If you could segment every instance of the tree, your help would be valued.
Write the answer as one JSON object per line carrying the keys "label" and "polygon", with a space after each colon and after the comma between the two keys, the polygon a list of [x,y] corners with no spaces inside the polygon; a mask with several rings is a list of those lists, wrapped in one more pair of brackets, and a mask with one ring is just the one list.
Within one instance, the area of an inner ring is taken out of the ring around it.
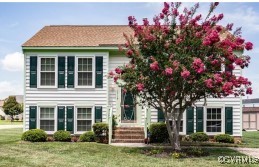
{"label": "tree", "polygon": [[[126,41],[125,46],[120,48],[130,60],[128,64],[115,68],[115,74],[112,70],[109,74],[119,86],[123,87],[125,91],[130,91],[134,96],[138,96],[141,100],[137,103],[141,105],[150,106],[163,111],[171,145],[175,150],[180,150],[179,133],[180,123],[180,119],[184,111],[191,106],[195,106],[195,103],[201,99],[205,99],[209,97],[220,98],[231,95],[238,96],[242,96],[252,93],[251,82],[246,78],[233,74],[232,70],[239,67],[244,68],[248,66],[251,57],[243,55],[239,57],[234,51],[252,50],[253,46],[252,42],[246,42],[241,36],[241,27],[232,32],[233,23],[225,26],[220,25],[219,21],[223,19],[224,14],[212,15],[213,11],[217,7],[219,3],[211,3],[207,16],[203,18],[201,14],[196,14],[199,4],[194,5],[190,10],[184,8],[183,12],[179,14],[179,8],[182,3],[165,3],[162,12],[153,19],[154,23],[151,25],[147,19],[143,19],[143,25],[139,25],[134,16],[128,16],[129,25],[135,33],[131,36],[124,34]],[[172,119],[172,128],[170,128],[169,119]],[[180,110],[178,115],[176,108]],[[221,70],[222,66],[225,70]],[[118,79],[122,81],[118,83]]]}
{"label": "tree", "polygon": [[23,112],[23,105],[18,103],[16,100],[16,97],[14,96],[10,96],[4,101],[3,108],[6,115],[10,115],[11,119],[12,122],[14,120],[14,116],[19,114]]}

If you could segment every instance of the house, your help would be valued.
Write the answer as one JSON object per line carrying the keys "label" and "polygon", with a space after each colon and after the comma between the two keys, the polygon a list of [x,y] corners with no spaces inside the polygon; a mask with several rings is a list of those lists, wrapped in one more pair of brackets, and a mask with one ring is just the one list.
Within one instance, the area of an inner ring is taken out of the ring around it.
{"label": "house", "polygon": [[[1,120],[1,115],[5,120],[9,120],[11,119],[9,115],[6,115],[4,111],[3,106],[5,100],[0,100],[0,118]],[[14,96],[16,97],[16,101],[21,104],[23,103],[23,95],[11,95],[9,96]],[[23,118],[23,113],[19,114],[13,117],[20,120],[24,119]]]}
{"label": "house", "polygon": [[[133,98],[130,93],[123,93],[121,89],[113,81],[107,77],[108,72],[129,61],[118,49],[118,45],[126,43],[122,33],[131,34],[132,30],[127,26],[111,25],[107,26],[65,26],[46,26],[38,32],[30,39],[22,45],[23,52],[25,57],[25,75],[25,94],[24,131],[31,129],[38,128],[45,130],[48,134],[52,134],[56,131],[65,129],[75,135],[81,134],[92,129],[92,125],[96,122],[107,122],[109,106],[111,106],[113,112],[117,117],[118,125],[121,132],[115,133],[115,140],[112,142],[143,142],[143,127],[147,124],[164,121],[163,113],[153,108],[149,108],[147,113],[141,106],[133,106]],[[238,140],[242,135],[242,105],[241,97],[230,96],[225,98],[208,98],[206,107],[203,100],[197,102],[195,106],[188,108],[188,112],[185,112],[181,121],[181,135],[188,135],[195,132],[205,132],[209,135],[223,134],[225,133],[233,135]],[[239,76],[241,75],[241,68],[237,68],[232,72]],[[135,135],[129,136],[128,130],[135,131],[139,136]],[[243,54],[240,51],[236,54]]]}
{"label": "house", "polygon": [[243,129],[246,130],[259,130],[259,99],[257,98],[253,99],[243,99]]}
{"label": "house", "polygon": [[244,107],[259,107],[259,98],[254,98],[252,99],[244,99],[242,100],[243,106]]}

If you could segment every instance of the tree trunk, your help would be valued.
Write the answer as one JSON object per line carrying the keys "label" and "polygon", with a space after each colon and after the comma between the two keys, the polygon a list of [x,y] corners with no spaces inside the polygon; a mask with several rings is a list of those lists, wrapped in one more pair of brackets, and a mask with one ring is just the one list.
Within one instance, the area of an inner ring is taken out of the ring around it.
{"label": "tree trunk", "polygon": [[180,127],[177,127],[175,118],[173,116],[172,119],[172,130],[169,122],[169,118],[167,114],[168,113],[163,114],[165,115],[166,125],[169,137],[170,143],[174,150],[180,151],[181,150],[179,138],[179,132],[178,128]]}

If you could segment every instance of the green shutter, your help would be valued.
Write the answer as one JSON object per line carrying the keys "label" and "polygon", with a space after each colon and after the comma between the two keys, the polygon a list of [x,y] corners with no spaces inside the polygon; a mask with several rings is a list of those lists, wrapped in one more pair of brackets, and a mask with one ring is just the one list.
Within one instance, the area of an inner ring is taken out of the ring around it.
{"label": "green shutter", "polygon": [[75,61],[75,57],[73,56],[69,56],[68,59],[68,63],[67,61],[68,66],[67,75],[67,88],[74,88],[74,77]]}
{"label": "green shutter", "polygon": [[196,110],[196,132],[203,132],[203,107],[197,107]]}
{"label": "green shutter", "polygon": [[102,88],[103,86],[103,57],[96,57],[96,62],[95,60],[96,64],[96,74],[95,87],[98,88]]}
{"label": "green shutter", "polygon": [[165,119],[163,111],[159,109],[157,112],[159,113],[157,113],[158,117],[158,122],[165,122]]}
{"label": "green shutter", "polygon": [[35,56],[30,56],[30,88],[37,88],[37,57]]}
{"label": "green shutter", "polygon": [[65,57],[58,57],[58,88],[65,88]]}
{"label": "green shutter", "polygon": [[233,133],[233,107],[225,107],[225,133],[228,134],[232,135]]}
{"label": "green shutter", "polygon": [[67,126],[66,130],[71,132],[72,134],[74,130],[74,107],[72,106],[67,106]]}
{"label": "green shutter", "polygon": [[192,107],[188,107],[186,111],[187,119],[186,123],[187,127],[186,125],[187,128],[186,129],[186,134],[190,134],[194,132],[194,108]]}
{"label": "green shutter", "polygon": [[63,106],[58,106],[58,112],[57,116],[58,114],[58,119],[57,124],[58,130],[65,130],[65,107]]}
{"label": "green shutter", "polygon": [[102,122],[102,106],[96,106],[95,109],[95,123],[100,122]]}
{"label": "green shutter", "polygon": [[36,129],[37,127],[37,106],[30,106],[29,109],[29,129]]}

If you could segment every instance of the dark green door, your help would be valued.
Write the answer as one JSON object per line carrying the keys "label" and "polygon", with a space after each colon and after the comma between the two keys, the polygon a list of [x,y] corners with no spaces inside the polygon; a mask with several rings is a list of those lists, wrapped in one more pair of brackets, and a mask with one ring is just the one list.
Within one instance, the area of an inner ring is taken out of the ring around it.
{"label": "dark green door", "polygon": [[125,122],[134,122],[134,121],[136,117],[135,116],[135,111],[134,100],[133,95],[129,92],[124,93],[122,90],[122,103],[121,101],[122,107],[121,105],[122,109],[122,121]]}

